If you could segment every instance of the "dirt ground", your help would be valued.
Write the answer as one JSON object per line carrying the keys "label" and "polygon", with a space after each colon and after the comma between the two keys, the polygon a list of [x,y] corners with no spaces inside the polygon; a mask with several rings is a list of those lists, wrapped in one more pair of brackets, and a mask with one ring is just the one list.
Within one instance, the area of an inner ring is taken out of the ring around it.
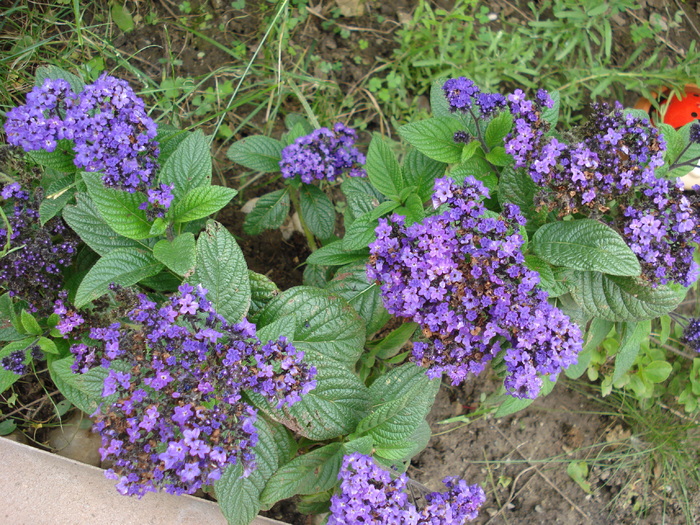
{"label": "dirt ground", "polygon": [[[592,494],[586,494],[566,472],[567,463],[574,459],[585,459],[599,449],[585,449],[617,435],[624,437],[626,429],[617,419],[601,415],[600,405],[560,383],[548,397],[538,401],[525,411],[502,419],[478,419],[467,425],[456,423],[440,426],[439,421],[470,413],[478,405],[480,393],[495,389],[495,378],[480,377],[458,388],[444,386],[428,419],[434,434],[427,449],[413,460],[408,474],[432,490],[442,489],[441,479],[449,475],[457,475],[484,486],[489,498],[476,524],[523,524],[667,524],[672,525],[686,523],[679,509],[660,498],[640,517],[634,510],[638,491],[632,490],[626,473],[594,469],[588,479],[592,486]],[[309,4],[312,13],[290,36],[298,47],[314,45],[317,53],[328,63],[342,62],[344,67],[330,72],[316,70],[311,73],[336,83],[350,91],[383,60],[392,57],[392,33],[412,11],[415,0],[388,2],[367,0],[364,16],[341,18],[338,22],[351,28],[349,37],[342,39],[330,29],[324,29],[323,21],[329,18],[334,2],[323,0],[315,7]],[[239,239],[250,269],[267,275],[283,289],[302,283],[303,263],[308,253],[301,235],[285,241],[279,232],[271,232],[252,238],[241,232],[242,214],[236,209],[228,209],[219,217]],[[191,2],[194,12],[211,13],[217,18],[206,35],[223,43],[234,37],[252,50],[264,30],[260,23],[264,8],[269,9],[269,2],[248,0],[244,11],[234,9],[228,1],[212,0],[208,2]],[[183,76],[201,75],[232,59],[223,51],[174,26],[168,29],[168,43],[179,64],[170,73]],[[165,31],[148,26],[118,38],[113,42],[127,57],[139,50],[139,67],[156,79],[161,78]],[[661,0],[637,0],[643,7],[636,15],[646,17],[655,12],[664,13],[675,3]],[[495,12],[507,17],[518,17],[520,10],[508,0],[497,0],[486,4]],[[308,519],[290,512],[287,503],[267,514],[290,523],[308,523]],[[624,55],[633,49],[624,29],[625,14],[614,31],[619,52]],[[236,188],[237,168],[221,155],[216,170]],[[674,46],[687,47],[693,35],[689,27],[666,36]],[[160,17],[173,19],[178,13],[177,2],[166,1],[155,4]],[[380,131],[382,123],[373,120],[367,129]],[[241,201],[256,196],[256,189],[248,189]],[[448,9],[450,1],[437,2]],[[700,28],[698,17],[693,13],[695,25]],[[381,23],[376,19],[379,13],[385,18]],[[686,12],[695,3],[686,2]],[[555,457],[557,461],[543,461]]]}

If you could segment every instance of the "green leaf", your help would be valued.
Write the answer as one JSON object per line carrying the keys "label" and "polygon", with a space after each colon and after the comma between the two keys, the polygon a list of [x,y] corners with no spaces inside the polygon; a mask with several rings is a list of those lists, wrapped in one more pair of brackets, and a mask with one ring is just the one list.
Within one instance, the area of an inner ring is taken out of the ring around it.
{"label": "green leaf", "polygon": [[479,157],[474,157],[462,162],[458,165],[453,167],[449,172],[449,176],[457,182],[462,183],[466,177],[471,176],[483,183],[486,187],[491,192],[497,188],[499,180],[491,165],[483,158]]}
{"label": "green leaf", "polygon": [[511,203],[518,205],[521,212],[528,222],[526,226],[529,229],[533,229],[545,222],[547,214],[545,210],[537,211],[534,200],[539,188],[524,169],[514,169],[510,166],[502,171],[499,183],[498,199],[500,204]]}
{"label": "green leaf", "polygon": [[234,162],[253,170],[265,173],[276,172],[280,171],[281,152],[284,147],[280,141],[265,136],[253,135],[240,140],[231,145],[227,153],[228,158]]}
{"label": "green leaf", "polygon": [[597,271],[611,275],[624,276],[639,276],[642,270],[637,257],[618,233],[608,226],[592,219],[580,219],[569,221],[562,221],[546,224],[537,230],[532,240],[532,248],[535,253],[550,264],[583,271]]}
{"label": "green leaf", "polygon": [[462,126],[458,121],[450,117],[436,117],[403,125],[398,130],[400,136],[428,157],[437,161],[451,164],[460,163],[462,152],[462,144],[455,143],[454,138],[455,132],[460,131]]}
{"label": "green leaf", "polygon": [[255,456],[256,467],[249,476],[243,478],[243,467],[240,463],[229,467],[225,469],[220,479],[213,484],[219,506],[229,525],[249,525],[255,518],[262,507],[259,497],[269,480],[280,464],[286,462],[293,449],[293,444],[284,428],[277,424],[269,423],[259,416],[255,423],[258,435],[258,441],[253,449]]}
{"label": "green leaf", "polygon": [[178,200],[195,188],[206,186],[211,183],[212,170],[210,142],[200,129],[189,134],[180,143],[164,164],[160,172],[159,182],[173,186],[172,193],[174,197],[174,205],[178,205]]}
{"label": "green leaf", "polygon": [[[2,359],[14,352],[27,349],[35,341],[35,337],[26,338],[19,341],[11,342],[3,347],[0,351],[0,359]],[[4,367],[0,366],[0,394],[6,390],[23,376],[20,375],[5,369]]]}
{"label": "green leaf", "polygon": [[[302,400],[285,410],[283,417],[281,411],[277,411],[280,422],[295,432],[309,439],[318,441],[330,439],[351,433],[368,409],[369,394],[367,389],[359,378],[349,369],[330,360],[318,356],[308,355],[304,358],[317,367],[316,388],[305,395]],[[298,349],[300,345],[298,338],[294,344]]]}
{"label": "green leaf", "polygon": [[591,494],[591,483],[585,480],[588,476],[588,467],[586,461],[571,461],[567,467],[567,474],[579,485],[582,490],[588,494]]}
{"label": "green leaf", "polygon": [[403,188],[405,187],[405,183],[401,168],[394,153],[382,137],[378,134],[374,134],[368,150],[367,158],[365,167],[369,180],[376,189],[386,196],[398,196]]}
{"label": "green leaf", "polygon": [[40,335],[43,331],[40,326],[35,317],[24,309],[22,309],[20,317],[22,325],[27,334],[34,335]]}
{"label": "green leaf", "polygon": [[75,94],[79,94],[85,89],[85,84],[81,78],[76,75],[58,67],[53,65],[49,65],[45,66],[39,66],[35,73],[35,85],[39,87],[43,85],[46,79],[50,79],[54,80],[58,79],[62,79],[68,82]]}
{"label": "green leaf", "polygon": [[233,197],[237,194],[237,190],[221,186],[204,186],[191,189],[171,209],[168,214],[169,218],[176,223],[188,222],[203,218],[215,213],[228,204]]}
{"label": "green leaf", "polygon": [[393,200],[380,203],[374,210],[372,210],[369,216],[371,219],[375,220],[397,209],[400,205],[400,203]]}
{"label": "green leaf", "polygon": [[136,240],[148,238],[150,234],[151,225],[147,218],[144,210],[139,209],[140,205],[147,200],[146,196],[138,191],[133,193],[105,187],[102,182],[99,174],[83,172],[82,176],[87,186],[88,192],[95,206],[106,223],[117,233],[125,237]]}
{"label": "green leaf", "polygon": [[293,342],[295,337],[296,327],[296,317],[292,314],[279,318],[264,326],[258,326],[257,337],[264,343],[273,340],[277,340],[282,336],[286,337],[289,342]]}
{"label": "green leaf", "polygon": [[266,276],[249,270],[248,272],[251,289],[251,302],[249,311],[247,315],[250,320],[256,323],[258,315],[271,300],[281,293],[276,284]]}
{"label": "green leaf", "polygon": [[123,286],[131,286],[146,278],[156,274],[163,268],[162,264],[155,259],[151,253],[125,248],[120,248],[111,251],[98,260],[83,279],[77,290],[74,304],[79,308],[107,293],[110,284],[114,283]]}
{"label": "green leaf", "polygon": [[503,141],[507,134],[511,131],[513,123],[513,117],[509,111],[502,111],[489,122],[485,132],[485,139],[486,145],[490,148],[503,145]]}
{"label": "green leaf", "polygon": [[383,305],[379,286],[374,282],[368,282],[365,264],[359,264],[341,268],[325,289],[330,293],[342,297],[354,308],[365,321],[367,338],[382,328],[389,321],[390,316]]}
{"label": "green leaf", "polygon": [[321,239],[327,239],[332,236],[335,228],[335,210],[333,204],[326,194],[316,186],[313,185],[303,184],[300,190],[300,195],[301,213],[307,226],[314,235]]}
{"label": "green leaf", "polygon": [[553,91],[549,93],[549,94],[553,102],[552,108],[543,108],[541,118],[550,124],[553,129],[556,126],[558,122],[560,106],[561,99],[559,91]]}
{"label": "green leaf", "polygon": [[345,179],[341,184],[341,188],[346,197],[350,214],[346,213],[346,222],[349,214],[353,218],[357,218],[368,212],[374,210],[384,199],[381,193],[374,188],[367,178],[362,178],[354,177]]}
{"label": "green leaf", "polygon": [[373,442],[370,436],[364,436],[359,438],[351,439],[343,444],[344,451],[344,455],[348,455],[353,453],[358,452],[365,455],[371,455],[373,448]]}
{"label": "green leaf", "polygon": [[59,140],[54,151],[50,152],[42,150],[36,150],[28,152],[28,156],[35,162],[43,167],[52,169],[64,173],[73,173],[78,170],[73,161],[75,155],[72,149],[71,142],[67,140]]}
{"label": "green leaf", "polygon": [[431,430],[427,421],[423,420],[416,429],[413,434],[405,440],[375,446],[374,451],[375,455],[392,461],[407,461],[421,451],[427,446],[431,436]]}
{"label": "green leaf", "polygon": [[682,134],[669,125],[664,123],[660,123],[658,128],[662,135],[666,144],[666,150],[664,153],[664,161],[667,166],[670,166],[682,153],[685,145]]}
{"label": "green leaf", "polygon": [[436,117],[453,117],[453,113],[451,111],[449,103],[442,88],[447,78],[441,77],[432,82],[430,93],[430,105],[432,114]]}
{"label": "green leaf", "polygon": [[74,191],[69,191],[75,182],[74,176],[68,176],[52,182],[47,189],[45,198],[41,202],[39,209],[40,219],[42,227],[51,219],[61,212],[61,211],[74,195]]}
{"label": "green leaf", "polygon": [[174,238],[172,242],[164,239],[155,244],[153,248],[153,256],[171,270],[180,276],[184,276],[195,267],[196,259],[196,248],[194,236],[191,232],[186,232]]}
{"label": "green leaf", "polygon": [[375,230],[378,225],[377,219],[373,219],[370,211],[354,220],[350,225],[346,227],[345,234],[342,240],[342,248],[345,252],[350,251],[362,250],[367,247],[376,239],[376,235]]}
{"label": "green leaf", "polygon": [[303,273],[303,280],[302,285],[320,288],[325,288],[329,281],[332,275],[331,267],[326,266],[322,266],[311,264],[306,264]]}
{"label": "green leaf", "polygon": [[428,200],[433,196],[434,181],[444,175],[447,164],[434,160],[428,157],[415,148],[411,148],[404,159],[403,166],[404,179],[407,187],[414,186],[417,188],[416,192],[424,202]]}
{"label": "green leaf", "polygon": [[440,384],[439,379],[431,380],[426,374],[426,370],[412,363],[408,363],[392,370],[376,379],[369,389],[372,406],[370,414],[357,424],[357,433],[368,433],[373,439],[376,444],[392,444],[405,439],[412,435],[419,427],[432,406]]}
{"label": "green leaf", "polygon": [[505,150],[503,146],[497,146],[487,153],[486,152],[485,158],[492,164],[496,166],[503,167],[512,164],[513,159]]}
{"label": "green leaf", "polygon": [[301,286],[292,288],[275,297],[265,308],[258,318],[258,323],[263,326],[284,316],[294,314],[296,318],[295,346],[312,359],[323,358],[333,360],[347,367],[353,367],[362,351],[365,340],[365,330],[364,323],[355,310],[343,299],[321,289]]}
{"label": "green leaf", "polygon": [[287,187],[264,195],[260,197],[252,211],[246,217],[243,226],[244,231],[250,235],[256,235],[265,230],[279,228],[283,223],[289,213],[290,207],[290,199]]}
{"label": "green leaf", "polygon": [[337,484],[344,451],[342,443],[333,443],[301,455],[279,468],[271,478],[260,496],[261,504],[271,506],[276,502],[299,494],[303,495],[312,494],[329,490]]}
{"label": "green leaf", "polygon": [[381,359],[386,359],[395,355],[410,339],[419,325],[413,322],[405,322],[397,328],[393,330],[383,338],[372,342],[368,345],[374,354]]}
{"label": "green leaf", "polygon": [[307,263],[324,266],[342,266],[367,259],[369,253],[367,249],[350,251],[346,251],[343,247],[343,241],[335,241],[313,252],[307,259]]}
{"label": "green leaf", "polygon": [[164,165],[170,157],[177,149],[182,142],[189,137],[189,133],[170,125],[161,123],[157,125],[157,131],[156,140],[159,144],[160,153],[158,157],[159,162]]}
{"label": "green leaf", "polygon": [[164,234],[167,230],[168,225],[168,221],[167,221],[160,217],[157,217],[154,221],[149,232],[153,236],[160,236]]}
{"label": "green leaf", "polygon": [[[533,403],[536,399],[521,399],[508,395],[504,395],[505,399],[496,411],[494,417],[498,418],[507,416],[523,410]],[[553,389],[556,384],[556,380],[550,380],[548,376],[542,377],[542,387],[538,396],[538,399],[549,394]]]}
{"label": "green leaf", "polygon": [[616,355],[613,377],[613,383],[622,378],[633,365],[641,348],[641,342],[648,338],[651,328],[651,324],[649,320],[642,322],[628,322],[624,323],[621,337],[620,346]]}
{"label": "green leaf", "polygon": [[643,367],[640,371],[644,378],[653,383],[660,383],[668,379],[673,369],[672,365],[668,362],[663,360],[656,360]]}
{"label": "green leaf", "polygon": [[143,247],[139,242],[117,234],[104,220],[87,194],[77,194],[77,204],[73,206],[66,206],[63,211],[63,218],[88,246],[100,255],[105,255],[114,249],[125,248],[137,249]]}
{"label": "green leaf", "polygon": [[84,374],[74,374],[71,369],[74,359],[72,355],[65,358],[49,361],[49,372],[52,380],[64,396],[79,409],[88,414],[94,413],[98,406],[103,400],[102,393],[104,380],[108,374],[108,370],[103,367],[97,367]]}
{"label": "green leaf", "polygon": [[189,280],[194,285],[200,284],[208,290],[207,298],[212,302],[217,312],[231,323],[237,323],[245,316],[249,308],[251,300],[251,290],[247,266],[242,251],[231,234],[224,226],[214,221],[208,221],[205,231],[200,234],[196,247],[197,255],[197,261],[195,273]]}
{"label": "green leaf", "polygon": [[598,272],[588,272],[570,271],[565,274],[565,283],[572,297],[589,317],[598,317],[612,321],[641,321],[658,317],[675,309],[685,296],[686,290],[678,286],[666,286],[662,285],[652,288],[636,278],[604,275]]}
{"label": "green leaf", "polygon": [[37,344],[44,353],[53,354],[58,354],[59,350],[57,346],[54,341],[46,337],[40,337],[37,342]]}
{"label": "green leaf", "polygon": [[134,22],[131,13],[127,10],[125,6],[115,0],[113,0],[110,11],[112,19],[119,29],[126,33],[131,32],[134,28]]}
{"label": "green leaf", "polygon": [[534,255],[525,255],[525,264],[529,269],[537,272],[540,278],[539,287],[544,290],[547,291],[550,297],[556,297],[567,292],[566,287],[556,280],[554,273],[548,263],[539,257]]}

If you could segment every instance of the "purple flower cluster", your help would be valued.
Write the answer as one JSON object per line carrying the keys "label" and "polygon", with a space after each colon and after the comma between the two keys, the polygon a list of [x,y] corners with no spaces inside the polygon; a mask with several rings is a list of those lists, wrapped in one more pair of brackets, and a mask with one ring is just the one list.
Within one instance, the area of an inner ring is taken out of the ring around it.
{"label": "purple flower cluster", "polygon": [[33,198],[16,183],[12,183],[5,186],[0,194],[1,199],[12,202],[12,212],[7,214],[7,224],[0,223],[0,246],[5,245],[9,236],[9,251],[0,258],[0,286],[9,291],[9,295],[29,302],[29,311],[50,311],[52,305],[63,285],[62,271],[71,264],[76,251],[78,239],[61,218],[56,217],[41,225],[38,209],[42,195],[40,190],[36,191]]}
{"label": "purple flower cluster", "polygon": [[341,123],[336,123],[332,130],[325,128],[320,128],[305,136],[298,138],[291,144],[282,150],[280,165],[282,176],[287,179],[300,178],[302,182],[309,184],[316,180],[322,180],[335,181],[337,177],[345,173],[349,176],[358,177],[365,177],[366,173],[362,167],[365,163],[365,156],[354,146],[357,132]]}
{"label": "purple flower cluster", "polygon": [[472,177],[467,177],[461,187],[449,178],[436,180],[433,201],[434,207],[444,211],[406,228],[403,217],[395,215],[389,220],[381,219],[376,231],[377,239],[370,245],[371,255],[367,271],[369,279],[380,282],[384,305],[390,313],[420,323],[429,342],[417,342],[413,344],[412,360],[423,367],[428,367],[428,375],[433,379],[446,372],[453,384],[460,384],[470,373],[477,375],[499,351],[504,350],[507,373],[505,385],[511,395],[521,398],[535,398],[541,389],[543,375],[555,376],[563,369],[575,363],[582,344],[581,331],[562,312],[547,302],[547,293],[537,288],[539,275],[525,266],[521,248],[523,240],[518,228],[526,222],[515,205],[505,205],[501,217],[485,209],[482,199],[488,196],[488,189]]}
{"label": "purple flower cluster", "polygon": [[464,77],[455,78],[449,79],[444,83],[442,88],[452,111],[469,112],[474,106],[478,107],[482,117],[488,117],[500,110],[506,108],[506,100],[503,95],[496,93],[488,93],[482,92],[474,82]]}
{"label": "purple flower cluster", "polygon": [[[6,370],[21,375],[28,373],[30,370],[30,366],[26,363],[27,359],[27,353],[26,349],[24,349],[11,352],[11,353],[0,360],[0,365]],[[38,346],[32,346],[30,349],[30,358],[36,360],[40,360],[44,359],[44,354]]]}
{"label": "purple flower cluster", "polygon": [[340,492],[331,497],[331,515],[328,520],[328,525],[363,524],[412,525],[458,525],[475,519],[481,506],[485,501],[485,493],[479,485],[467,485],[466,481],[453,477],[448,477],[443,481],[449,490],[443,493],[437,492],[430,493],[425,496],[427,505],[419,510],[409,499],[408,495],[405,491],[409,481],[405,473],[392,480],[391,474],[374,463],[370,456],[354,453],[344,457],[339,476],[341,481]]}
{"label": "purple flower cluster", "polygon": [[700,318],[690,318],[683,332],[682,338],[682,342],[695,351],[700,353]]}
{"label": "purple flower cluster", "polygon": [[639,258],[643,276],[652,286],[674,282],[688,286],[697,279],[698,269],[693,259],[694,245],[700,241],[700,225],[697,208],[693,203],[694,197],[683,195],[681,182],[655,178],[654,169],[663,166],[664,140],[647,120],[624,114],[619,103],[614,109],[605,104],[593,105],[593,112],[588,122],[576,131],[581,141],[570,146],[547,134],[550,125],[540,117],[545,95],[538,94],[537,102],[526,100],[521,90],[507,97],[515,119],[513,130],[506,140],[506,152],[514,157],[516,167],[526,167],[533,181],[542,188],[536,197],[536,204],[551,211],[556,210],[561,216],[579,213],[603,220],[623,235],[631,249]]}
{"label": "purple flower cluster", "polygon": [[97,81],[85,87],[80,94],[74,93],[67,82],[61,79],[46,79],[42,86],[34,88],[27,96],[27,104],[8,111],[5,129],[10,144],[20,146],[26,151],[41,149],[53,152],[58,140],[73,140],[74,164],[85,171],[103,173],[103,181],[105,185],[130,192],[148,189],[158,168],[157,159],[159,153],[155,123],[146,113],[143,101],[137,97],[126,81],[103,74]]}
{"label": "purple flower cluster", "polygon": [[[258,440],[254,424],[258,412],[241,396],[244,389],[263,395],[279,407],[291,405],[315,387],[315,368],[304,363],[302,354],[283,337],[263,344],[257,337],[255,326],[244,319],[239,324],[230,324],[216,313],[203,288],[183,284],[169,302],[160,307],[143,294],[132,300],[138,304],[126,314],[127,324],[114,323],[89,329],[89,339],[71,346],[75,359],[72,371],[84,373],[97,366],[110,367],[101,392],[106,400],[95,414],[94,430],[102,436],[101,458],[113,460],[114,465],[106,475],[118,480],[117,489],[122,494],[141,496],[147,492],[162,489],[174,494],[191,493],[219,478],[226,467],[241,462],[246,476],[255,468],[253,448]],[[73,335],[74,328],[83,323],[62,304],[57,304],[57,311],[62,318],[61,332]]]}

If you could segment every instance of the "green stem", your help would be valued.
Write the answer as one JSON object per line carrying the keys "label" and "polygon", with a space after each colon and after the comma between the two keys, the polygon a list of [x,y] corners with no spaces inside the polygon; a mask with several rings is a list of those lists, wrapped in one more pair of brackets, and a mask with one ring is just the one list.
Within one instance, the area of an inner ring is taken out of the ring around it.
{"label": "green stem", "polygon": [[0,206],[0,216],[5,224],[6,230],[6,241],[5,245],[2,250],[1,255],[2,256],[6,255],[10,249],[12,232],[12,229],[8,219],[3,209]]}
{"label": "green stem", "polygon": [[318,246],[312,233],[308,227],[303,216],[300,204],[299,191],[298,189],[290,185],[289,190],[290,197],[293,209],[298,214],[301,225],[307,240],[308,245],[312,252],[317,250]]}

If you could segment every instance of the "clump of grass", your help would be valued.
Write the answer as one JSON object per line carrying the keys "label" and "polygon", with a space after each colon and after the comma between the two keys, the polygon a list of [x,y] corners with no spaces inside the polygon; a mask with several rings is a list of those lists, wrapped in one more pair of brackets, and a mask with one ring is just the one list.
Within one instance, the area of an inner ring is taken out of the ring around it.
{"label": "clump of grass", "polygon": [[[700,51],[693,42],[687,50],[680,48],[664,36],[663,28],[680,25],[685,15],[680,6],[672,21],[652,17],[656,25],[642,19],[635,11],[639,7],[633,0],[618,0],[602,3],[597,0],[549,0],[537,3],[531,2],[517,12],[517,20],[494,17],[483,5],[478,9],[476,0],[458,0],[450,11],[431,7],[429,0],[420,0],[411,21],[396,33],[399,46],[387,67],[385,78],[370,86],[383,101],[386,112],[399,121],[404,121],[416,112],[416,104],[408,105],[406,97],[389,95],[411,94],[415,97],[428,93],[432,81],[441,77],[462,75],[470,77],[485,90],[500,90],[517,88],[559,90],[561,98],[561,121],[567,125],[579,119],[586,104],[597,97],[624,100],[626,93],[635,92],[650,97],[652,90],[662,85],[680,87],[700,80]],[[620,39],[628,41],[629,54],[614,47]],[[616,22],[623,13],[632,21],[623,28]]]}

